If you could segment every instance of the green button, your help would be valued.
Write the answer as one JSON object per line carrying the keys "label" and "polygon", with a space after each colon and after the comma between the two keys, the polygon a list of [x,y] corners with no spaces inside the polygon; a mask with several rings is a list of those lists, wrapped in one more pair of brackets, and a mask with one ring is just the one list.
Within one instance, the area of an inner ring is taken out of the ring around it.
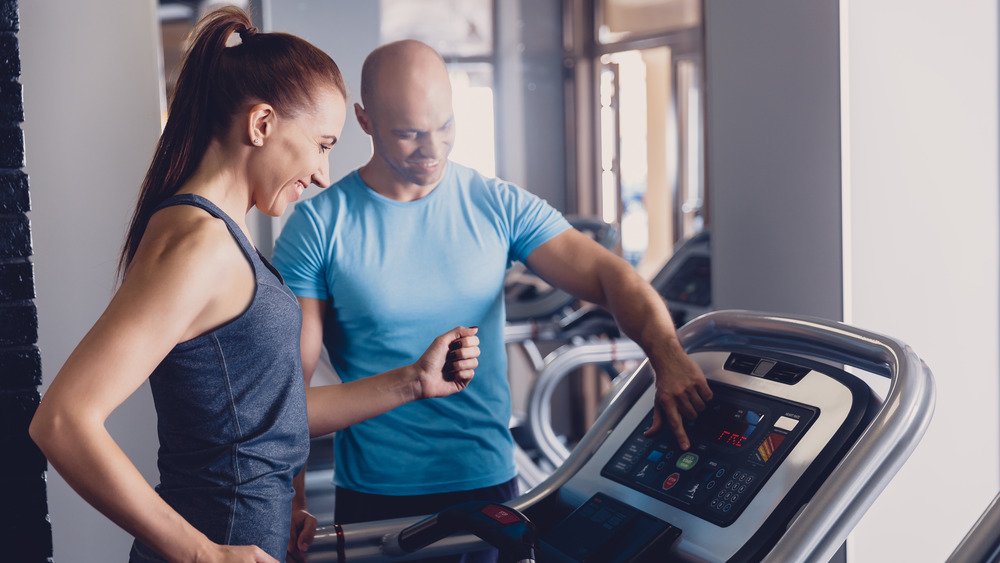
{"label": "green button", "polygon": [[697,464],[699,457],[697,454],[691,453],[685,453],[681,455],[676,464],[676,467],[683,470],[689,470]]}

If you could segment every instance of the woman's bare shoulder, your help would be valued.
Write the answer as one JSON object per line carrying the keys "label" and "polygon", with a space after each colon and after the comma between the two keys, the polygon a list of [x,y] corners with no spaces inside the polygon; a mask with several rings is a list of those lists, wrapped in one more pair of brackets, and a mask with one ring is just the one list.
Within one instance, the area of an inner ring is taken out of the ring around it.
{"label": "woman's bare shoulder", "polygon": [[185,280],[216,287],[241,264],[245,265],[237,271],[243,274],[248,266],[238,243],[229,230],[225,222],[212,216],[199,208],[188,206],[174,206],[159,211],[151,218],[134,257],[126,273],[126,282],[130,276],[165,280]]}

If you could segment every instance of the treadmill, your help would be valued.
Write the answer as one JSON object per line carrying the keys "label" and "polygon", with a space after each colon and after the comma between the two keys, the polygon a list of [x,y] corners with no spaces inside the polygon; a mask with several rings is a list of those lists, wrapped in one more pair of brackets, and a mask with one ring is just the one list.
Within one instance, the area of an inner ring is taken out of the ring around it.
{"label": "treadmill", "polygon": [[[647,360],[626,377],[597,421],[557,470],[540,485],[508,504],[467,503],[424,518],[406,518],[319,528],[309,561],[392,561],[482,550],[486,542],[499,548],[502,560],[521,561],[828,561],[915,448],[931,420],[935,389],[930,371],[908,346],[894,339],[826,320],[738,311],[708,313],[678,330],[681,343],[706,374],[716,396],[697,420],[686,425],[693,447],[681,452],[669,431],[645,437],[653,405],[653,374]],[[886,377],[891,382],[883,400],[860,379],[845,371],[845,365]]]}
{"label": "treadmill", "polygon": [[949,557],[946,563],[995,563],[1000,561],[1000,493],[993,500],[975,524]]}
{"label": "treadmill", "polygon": [[710,311],[712,303],[711,282],[711,263],[710,232],[705,230],[684,241],[650,283],[666,302],[675,326],[680,327],[690,320]]}

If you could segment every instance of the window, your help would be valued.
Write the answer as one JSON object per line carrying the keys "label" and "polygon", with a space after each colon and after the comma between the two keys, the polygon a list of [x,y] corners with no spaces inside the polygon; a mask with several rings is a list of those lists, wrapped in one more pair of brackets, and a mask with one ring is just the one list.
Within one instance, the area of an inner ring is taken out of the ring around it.
{"label": "window", "polygon": [[696,28],[701,25],[701,0],[600,0],[597,4],[597,34],[599,43],[610,44],[640,37],[661,36],[670,32]]}
{"label": "window", "polygon": [[704,230],[706,213],[704,170],[701,2],[694,0],[599,0],[594,18],[594,40],[589,51],[597,54],[594,64],[595,93],[596,161],[595,207],[604,220],[620,226],[622,256],[650,278],[672,254],[674,245]]}

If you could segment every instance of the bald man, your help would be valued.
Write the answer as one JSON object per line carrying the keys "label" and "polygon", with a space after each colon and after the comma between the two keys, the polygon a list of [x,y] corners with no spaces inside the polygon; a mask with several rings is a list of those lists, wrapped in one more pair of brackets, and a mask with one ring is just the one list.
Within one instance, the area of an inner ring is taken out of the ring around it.
{"label": "bald man", "polygon": [[373,140],[373,154],[366,164],[314,198],[297,205],[276,244],[274,262],[303,305],[302,353],[307,385],[324,344],[341,379],[351,382],[411,362],[421,354],[429,337],[456,325],[478,326],[481,354],[475,377],[466,390],[451,397],[411,403],[335,434],[336,522],[345,523],[426,514],[469,499],[506,501],[517,495],[509,422],[510,402],[503,335],[505,320],[503,285],[505,272],[512,261],[521,261],[554,286],[611,310],[625,334],[644,347],[657,374],[657,407],[650,433],[669,426],[685,450],[689,445],[682,420],[696,417],[711,397],[704,375],[680,347],[668,312],[658,293],[625,262],[570,226],[560,214],[541,199],[518,187],[447,160],[456,136],[450,82],[444,60],[432,49],[419,41],[402,41],[379,47],[367,57],[362,70],[362,104],[354,107],[360,126]]}

